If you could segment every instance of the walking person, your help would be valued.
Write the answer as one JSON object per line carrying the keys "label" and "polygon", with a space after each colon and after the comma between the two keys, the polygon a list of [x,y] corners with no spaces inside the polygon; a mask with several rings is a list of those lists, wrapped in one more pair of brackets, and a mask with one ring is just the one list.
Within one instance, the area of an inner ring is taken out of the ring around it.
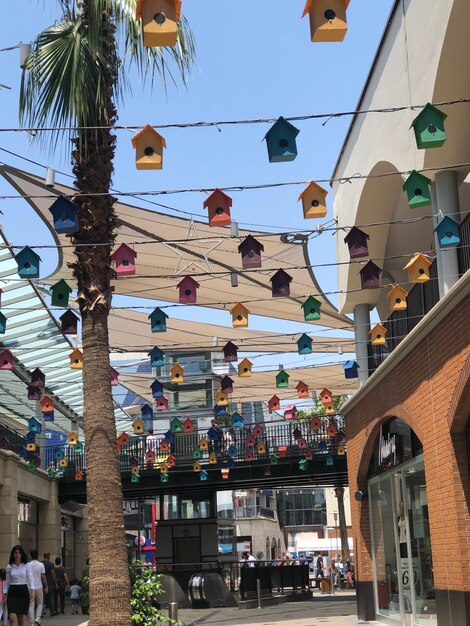
{"label": "walking person", "polygon": [[54,569],[54,565],[50,559],[50,553],[44,553],[42,563],[45,569],[46,582],[47,586],[47,592],[45,591],[44,595],[44,599],[43,618],[46,613],[46,608],[48,608],[50,612],[51,617],[55,616],[56,612],[54,606],[54,592],[57,584],[56,581],[56,577]]}
{"label": "walking person", "polygon": [[61,614],[65,614],[65,595],[66,589],[69,585],[68,577],[64,569],[61,564],[61,558],[57,557],[55,560],[55,565],[54,569],[56,578],[56,585],[54,595],[54,602],[55,614],[59,614],[59,609]]}
{"label": "walking person", "polygon": [[78,580],[76,578],[72,580],[70,588],[70,597],[71,601],[72,615],[76,614],[77,616],[79,613],[80,595],[81,589],[78,584]]}
{"label": "walking person", "polygon": [[354,584],[354,566],[349,559],[346,562],[345,568],[346,582],[346,589],[353,588]]}
{"label": "walking person", "polygon": [[47,594],[48,590],[44,564],[38,560],[38,551],[34,549],[30,551],[31,559],[28,565],[31,573],[32,583],[31,589],[34,591],[34,599],[30,601],[29,612],[29,618],[30,626],[40,626],[42,617],[44,593]]}
{"label": "walking person", "polygon": [[10,626],[25,626],[30,604],[30,601],[34,601],[34,592],[32,589],[32,582],[31,573],[28,562],[28,558],[21,545],[14,545],[10,553],[9,563],[6,569],[6,592],[7,596],[6,601]]}

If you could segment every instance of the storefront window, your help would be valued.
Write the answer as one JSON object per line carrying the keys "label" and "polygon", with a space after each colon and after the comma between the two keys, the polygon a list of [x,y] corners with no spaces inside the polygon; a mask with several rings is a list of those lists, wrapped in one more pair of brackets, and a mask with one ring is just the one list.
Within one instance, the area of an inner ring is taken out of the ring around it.
{"label": "storefront window", "polygon": [[163,506],[163,520],[182,519],[206,519],[211,517],[211,501],[203,497],[196,496],[174,495],[165,495]]}

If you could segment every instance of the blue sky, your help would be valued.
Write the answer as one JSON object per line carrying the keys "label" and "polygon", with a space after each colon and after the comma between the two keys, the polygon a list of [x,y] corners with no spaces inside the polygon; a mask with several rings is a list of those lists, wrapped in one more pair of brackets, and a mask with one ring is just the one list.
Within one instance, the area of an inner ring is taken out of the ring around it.
{"label": "blue sky", "polygon": [[[197,63],[186,88],[169,85],[167,95],[159,83],[151,94],[150,86],[143,87],[137,73],[130,74],[131,92],[119,106],[119,123],[124,125],[155,124],[304,115],[354,109],[366,78],[393,0],[363,0],[351,2],[348,10],[349,32],[342,44],[314,44],[310,42],[308,18],[300,19],[305,0],[239,0],[235,2],[220,0],[183,0],[183,12],[191,23],[197,43]],[[152,189],[203,188],[328,178],[332,172],[351,118],[332,119],[323,127],[321,121],[297,122],[299,156],[291,163],[269,164],[263,138],[270,126],[262,124],[217,128],[168,129],[163,132],[167,145],[163,171],[136,171],[130,131],[119,131],[114,183],[121,190],[144,191]],[[244,228],[277,229],[291,230],[314,227],[317,221],[304,219],[297,199],[302,187],[289,186],[275,189],[234,192],[232,215]],[[59,16],[57,4],[52,0],[18,0],[14,4],[2,2],[0,8],[0,47],[13,46],[20,41],[27,42]],[[48,242],[51,237],[23,200],[0,200],[1,222],[9,242],[19,245]],[[19,51],[0,52],[0,82],[12,86],[12,90],[0,89],[1,127],[18,127]],[[52,156],[29,144],[25,133],[0,133],[0,146],[69,173],[70,167],[65,143]],[[311,263],[335,262],[335,241],[331,233],[324,233],[310,244]],[[164,198],[165,204],[202,216],[203,194],[180,194]],[[223,312],[197,309],[178,309],[179,316],[226,324],[227,318]],[[252,317],[250,327],[288,332],[307,330],[296,324]],[[329,268],[316,272],[324,291],[336,290],[336,270]],[[0,161],[43,175],[44,170],[0,151]],[[0,179],[0,194],[12,194],[12,189]],[[45,257],[44,274],[53,266],[53,259]],[[332,217],[332,196],[330,192],[328,217]],[[309,326],[307,331],[315,333],[315,327]],[[58,176],[60,182],[70,182]]]}

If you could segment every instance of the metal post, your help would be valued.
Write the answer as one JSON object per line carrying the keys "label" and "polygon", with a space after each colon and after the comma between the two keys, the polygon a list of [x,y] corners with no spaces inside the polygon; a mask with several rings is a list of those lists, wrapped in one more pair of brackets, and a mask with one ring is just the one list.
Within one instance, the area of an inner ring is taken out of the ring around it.
{"label": "metal post", "polygon": [[[439,212],[439,222],[446,214],[459,223],[460,220],[460,208],[459,197],[458,176],[456,171],[447,170],[436,173],[435,182],[437,205]],[[459,270],[458,263],[457,248],[454,247],[443,249],[438,246],[436,252],[441,258],[443,277],[444,294],[446,294],[450,289],[459,279]]]}
{"label": "metal post", "polygon": [[171,620],[178,621],[178,602],[170,602],[168,606],[169,612],[169,619]]}
{"label": "metal post", "polygon": [[262,608],[261,599],[261,581],[258,577],[256,580],[257,599],[258,603],[258,604],[257,608],[260,609]]}

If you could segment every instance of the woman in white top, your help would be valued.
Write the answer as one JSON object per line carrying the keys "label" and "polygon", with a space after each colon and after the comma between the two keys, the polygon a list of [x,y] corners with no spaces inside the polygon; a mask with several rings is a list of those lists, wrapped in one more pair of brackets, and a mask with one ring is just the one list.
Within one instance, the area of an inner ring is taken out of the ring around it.
{"label": "woman in white top", "polygon": [[26,554],[20,545],[14,545],[11,551],[9,563],[6,569],[6,584],[7,604],[10,626],[25,626],[26,618],[29,609],[30,601],[34,599],[34,594],[31,573],[28,563],[28,559]]}

